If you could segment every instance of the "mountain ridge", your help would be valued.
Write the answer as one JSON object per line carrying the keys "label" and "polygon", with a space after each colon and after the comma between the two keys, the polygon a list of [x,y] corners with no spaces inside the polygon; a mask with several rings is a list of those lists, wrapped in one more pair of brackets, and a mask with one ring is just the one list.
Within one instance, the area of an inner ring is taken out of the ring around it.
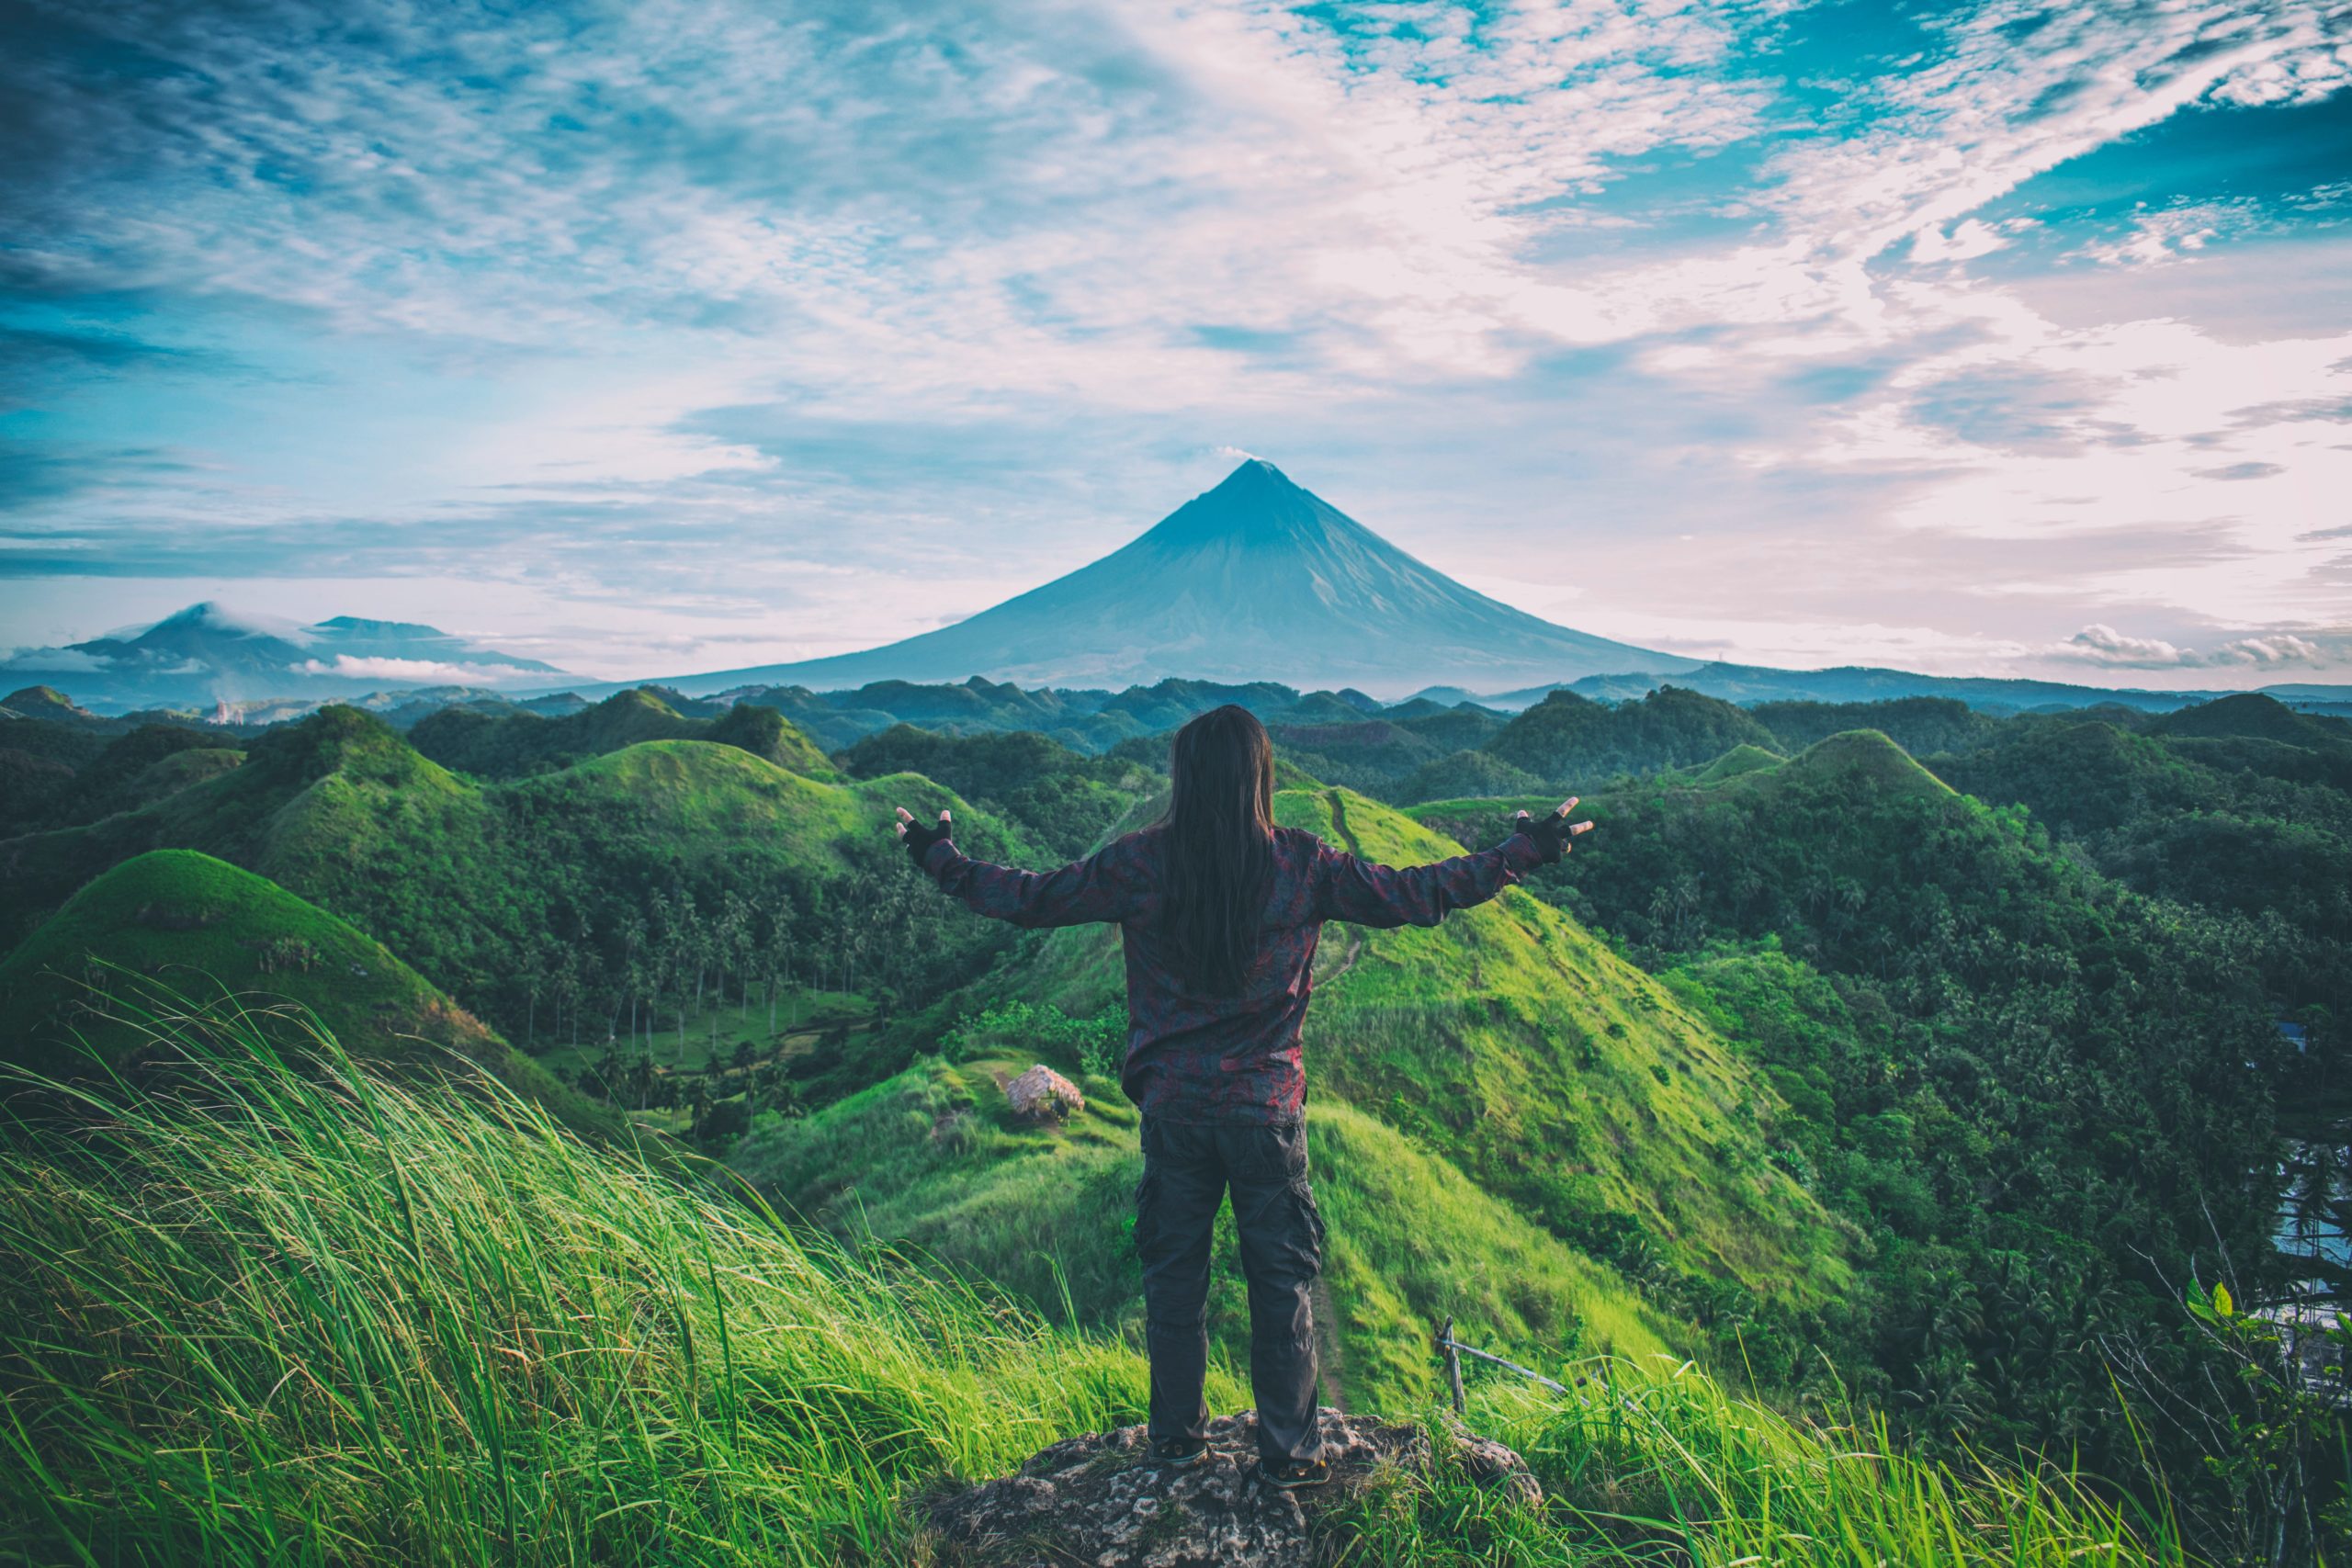
{"label": "mountain ridge", "polygon": [[516,655],[422,624],[339,615],[306,625],[235,611],[217,601],[201,601],[143,626],[128,627],[59,648],[25,648],[0,662],[0,669],[28,687],[102,684],[107,705],[126,707],[209,705],[261,698],[354,695],[401,682],[442,683],[461,674],[476,683],[542,680],[565,674],[558,666]]}

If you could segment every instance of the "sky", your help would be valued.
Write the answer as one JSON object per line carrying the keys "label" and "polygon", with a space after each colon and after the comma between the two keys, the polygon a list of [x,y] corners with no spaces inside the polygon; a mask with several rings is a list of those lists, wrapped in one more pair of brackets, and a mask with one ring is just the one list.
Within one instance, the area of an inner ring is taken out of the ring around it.
{"label": "sky", "polygon": [[1854,662],[2161,688],[2352,679],[2352,10],[2330,4],[1395,3],[1105,0],[450,4],[0,3],[0,649],[68,643],[214,599],[267,616],[414,619],[599,678],[690,672],[857,649],[950,622],[1116,548],[1252,454],[1471,587],[1578,629],[1681,654],[1803,668]]}

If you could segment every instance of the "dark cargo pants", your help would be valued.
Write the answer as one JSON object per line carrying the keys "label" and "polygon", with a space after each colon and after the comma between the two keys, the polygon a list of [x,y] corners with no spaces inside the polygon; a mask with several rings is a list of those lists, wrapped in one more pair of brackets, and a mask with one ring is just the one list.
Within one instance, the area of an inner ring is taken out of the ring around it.
{"label": "dark cargo pants", "polygon": [[1306,1132],[1302,1122],[1261,1125],[1217,1125],[1178,1122],[1146,1117],[1141,1124],[1145,1170],[1138,1190],[1135,1237],[1143,1269],[1150,1376],[1148,1432],[1152,1438],[1204,1436],[1207,1419],[1204,1393],[1207,1354],[1205,1318],[1215,1215],[1229,1187],[1251,1315],[1251,1381],[1259,1419],[1257,1439],[1262,1458],[1309,1461],[1321,1452],[1316,1413],[1318,1373],[1310,1292],[1320,1270],[1324,1230],[1308,1185]]}

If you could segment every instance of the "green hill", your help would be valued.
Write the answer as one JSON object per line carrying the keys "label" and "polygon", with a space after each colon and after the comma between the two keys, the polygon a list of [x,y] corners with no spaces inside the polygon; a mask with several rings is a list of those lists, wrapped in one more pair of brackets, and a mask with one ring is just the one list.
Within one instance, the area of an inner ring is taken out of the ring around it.
{"label": "green hill", "polygon": [[[2352,1017],[2352,749],[2276,721],[2304,716],[2244,705],[2235,710],[2269,736],[2122,731],[2107,723],[2042,723],[2015,728],[1992,745],[1937,762],[1953,784],[1992,803],[2021,806],[2107,874],[2143,893],[2246,918],[2256,937],[2238,945],[2236,965],[2259,969],[2271,997],[2290,1017]],[[2231,728],[2233,720],[2189,711],[2191,730]]]}
{"label": "green hill", "polygon": [[978,807],[1009,816],[1054,853],[1072,858],[1082,854],[1130,807],[1137,795],[1158,785],[1147,764],[1128,758],[1086,755],[1043,734],[1025,730],[949,736],[899,723],[843,749],[837,759],[854,778],[915,773],[942,784]]}
{"label": "green hill", "polygon": [[2051,828],[2075,837],[2116,828],[2143,810],[2149,798],[2208,804],[2215,782],[2209,773],[2182,760],[2173,746],[2154,736],[2131,733],[2105,722],[2050,722],[2006,734],[1996,744],[1938,761],[1943,776],[1955,786],[1995,804],[2025,803]]}
{"label": "green hill", "polygon": [[[1351,709],[1345,720],[1315,724],[1273,724],[1268,730],[1278,750],[1317,779],[1362,790],[1378,790],[1442,755],[1442,747],[1408,728],[1378,719],[1365,720]],[[1334,700],[1332,706],[1346,708]]]}
{"label": "green hill", "polygon": [[1644,773],[1702,764],[1742,744],[1777,750],[1781,745],[1775,735],[1745,710],[1724,701],[1667,684],[1638,699],[1610,706],[1563,689],[1555,690],[1485,742],[1484,749],[1497,757],[1559,787],[1589,787],[1618,773]]}
{"label": "green hill", "polygon": [[1694,784],[1712,784],[1749,773],[1779,767],[1785,759],[1776,752],[1752,744],[1741,744],[1689,775],[1689,782]]}
{"label": "green hill", "polygon": [[1506,715],[1465,702],[1448,708],[1425,698],[1385,711],[1381,716],[1446,748],[1476,748],[1501,730],[1509,721]]}
{"label": "green hill", "polygon": [[651,687],[623,691],[581,712],[548,718],[522,710],[496,713],[453,705],[424,717],[408,731],[409,741],[424,755],[448,768],[486,779],[512,778],[548,772],[650,740],[700,739],[736,747],[786,769],[822,777],[834,776],[824,753],[775,709],[739,705],[713,716],[686,716]]}
{"label": "green hill", "polygon": [[181,726],[148,723],[110,741],[103,750],[77,770],[73,784],[49,818],[49,825],[59,826],[92,821],[119,811],[132,809],[243,763],[242,750],[222,745],[223,736]]}
{"label": "green hill", "polygon": [[17,690],[0,700],[0,705],[12,717],[55,722],[106,731],[119,731],[120,726],[115,721],[106,719],[74,703],[66,694],[48,685],[37,685]]}
{"label": "green hill", "polygon": [[1535,795],[1543,794],[1544,780],[1485,750],[1465,750],[1423,764],[1385,790],[1384,796],[1404,806],[1442,799]]}
{"label": "green hill", "polygon": [[1779,739],[1775,750],[1792,753],[1837,734],[1863,728],[1884,733],[1915,756],[1962,752],[2005,732],[2005,722],[1977,711],[1956,698],[1915,696],[1867,702],[1836,703],[1799,700],[1755,703],[1747,712]]}
{"label": "green hill", "polygon": [[[945,1286],[882,1257],[852,1255],[554,1128],[525,1104],[471,1101],[359,1067],[323,1078],[298,1077],[234,1021],[219,1031],[198,1101],[98,1085],[85,1126],[0,1120],[0,1359],[9,1393],[0,1446],[25,1483],[0,1488],[0,1553],[21,1562],[356,1562],[821,1565],[935,1561],[917,1522],[919,1498],[945,1481],[1002,1475],[1053,1441],[1141,1418],[1146,1369],[1130,1347],[1048,1326],[989,1292]],[[1582,1563],[1773,1562],[1801,1568],[1958,1556],[1996,1568],[2093,1561],[2115,1568],[2185,1562],[2170,1529],[2133,1521],[2063,1468],[2021,1473],[1992,1456],[1950,1470],[1900,1450],[1879,1430],[1793,1420],[1677,1362],[1585,1359],[1574,1394],[1557,1397],[1472,1371],[1468,1421],[1526,1452],[1553,1503],[1518,1506],[1449,1467],[1329,1517],[1320,1549],[1330,1562]],[[1218,1369],[1208,1399],[1223,1412],[1247,1396]],[[0,1119],[19,1098],[0,1064]]]}
{"label": "green hill", "polygon": [[[2269,1071],[2280,1051],[2245,930],[2139,897],[2053,845],[2026,811],[1959,795],[1881,734],[1862,730],[1828,738],[1780,765],[1703,785],[1657,778],[1599,791],[1587,801],[1598,830],[1561,865],[1531,877],[1531,889],[1613,936],[1749,1053],[1792,1106],[1775,1128],[1776,1158],[1869,1237],[1864,1269],[1876,1337],[1866,1348],[1907,1420],[1963,1424],[1983,1441],[2062,1430],[2097,1431],[2102,1462],[2131,1462],[2098,1336],[2161,1335],[2179,1313],[2175,1280],[2228,1256],[2265,1258],[2276,1192],[2259,1179],[2275,1142]],[[1416,814],[1477,841],[1496,802],[1422,807]],[[1929,1342],[1902,1325],[1923,1321],[1964,1290],[1969,1319]],[[2143,745],[2095,724],[2048,739],[2142,756]]]}
{"label": "green hill", "polygon": [[2173,737],[2214,739],[2244,739],[2267,740],[2311,748],[2352,747],[2352,724],[2339,718],[2300,713],[2267,694],[2255,693],[2235,694],[2184,708],[2153,721],[2148,727],[2151,733]]}
{"label": "green hill", "polygon": [[[967,977],[1010,937],[926,896],[888,836],[891,805],[928,814],[951,806],[973,851],[1034,865],[1054,858],[1024,830],[915,775],[894,774],[846,784],[791,772],[740,748],[701,740],[645,741],[562,770],[509,782],[472,782],[423,757],[377,718],[333,706],[255,740],[244,765],[96,824],[18,838],[0,849],[0,940],[17,940],[96,874],[153,848],[195,848],[257,873],[377,936],[462,1004],[519,1039],[549,1004],[563,1010],[562,1039],[604,1040],[660,1011],[671,1017],[775,974],[822,975],[831,990],[858,992],[876,1013],[908,1014]],[[918,1041],[909,1032],[886,1027],[828,1053],[853,1088],[903,1067]]]}
{"label": "green hill", "polygon": [[[1655,1285],[1721,1325],[1831,1308],[1850,1280],[1846,1231],[1768,1158],[1779,1098],[1702,1019],[1552,907],[1517,889],[1431,930],[1367,931],[1335,923],[1325,930],[1306,1041],[1311,1100],[1332,1097],[1396,1133],[1575,1247],[1647,1261]],[[1117,932],[1108,928],[1081,928],[1026,937],[966,1004],[974,1010],[1009,996],[1090,1018],[1123,998]],[[1390,808],[1343,789],[1287,790],[1277,795],[1278,818],[1389,863],[1415,863],[1459,852],[1457,847]],[[1757,1344],[1759,1359],[1796,1349],[1764,1332]]]}
{"label": "green hill", "polygon": [[[1046,1312],[1141,1338],[1141,1282],[1125,1238],[1141,1168],[1134,1111],[1109,1077],[1085,1078],[1086,1108],[1061,1125],[1027,1126],[1012,1117],[1001,1086],[1035,1057],[984,1054],[953,1063],[933,1060],[822,1111],[766,1125],[735,1150],[729,1163],[774,1200],[849,1238],[881,1237],[1007,1288]],[[1478,1341],[1544,1359],[1583,1353],[1689,1354],[1702,1337],[1647,1304],[1622,1280],[1532,1224],[1441,1158],[1318,1089],[1309,1112],[1316,1196],[1329,1227],[1323,1333],[1328,1394],[1359,1406],[1396,1408],[1436,1395],[1428,1342],[1433,1323],[1452,1315]],[[1249,1316],[1241,1281],[1229,1264],[1220,1268],[1211,1300],[1212,1335],[1235,1367],[1248,1367]],[[1231,1258],[1230,1214],[1221,1217],[1220,1258]]]}
{"label": "green hill", "polygon": [[0,1014],[11,1021],[4,1047],[12,1058],[47,1071],[72,1070],[86,1052],[113,1062],[149,1038],[110,997],[152,1006],[158,984],[198,996],[232,997],[242,1007],[263,1011],[289,1002],[307,1010],[354,1053],[380,1059],[432,1059],[434,1048],[458,1052],[583,1131],[617,1131],[620,1120],[563,1087],[424,979],[380,942],[260,876],[196,852],[166,850],[142,854],[96,877],[0,964]]}

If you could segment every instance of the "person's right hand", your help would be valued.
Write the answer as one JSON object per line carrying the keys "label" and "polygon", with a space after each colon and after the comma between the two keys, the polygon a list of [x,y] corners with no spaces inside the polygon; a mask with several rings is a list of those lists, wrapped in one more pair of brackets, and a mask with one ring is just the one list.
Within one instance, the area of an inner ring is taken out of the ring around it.
{"label": "person's right hand", "polygon": [[950,838],[952,830],[950,813],[945,807],[941,810],[936,825],[928,828],[917,822],[911,814],[903,807],[894,807],[897,820],[893,824],[895,832],[918,869],[923,869],[925,857],[930,847]]}
{"label": "person's right hand", "polygon": [[1594,825],[1590,820],[1569,821],[1569,814],[1578,802],[1578,797],[1570,797],[1558,807],[1536,818],[1522,809],[1510,818],[1512,831],[1527,835],[1538,849],[1543,864],[1555,863],[1571,851],[1571,839],[1591,829]]}

